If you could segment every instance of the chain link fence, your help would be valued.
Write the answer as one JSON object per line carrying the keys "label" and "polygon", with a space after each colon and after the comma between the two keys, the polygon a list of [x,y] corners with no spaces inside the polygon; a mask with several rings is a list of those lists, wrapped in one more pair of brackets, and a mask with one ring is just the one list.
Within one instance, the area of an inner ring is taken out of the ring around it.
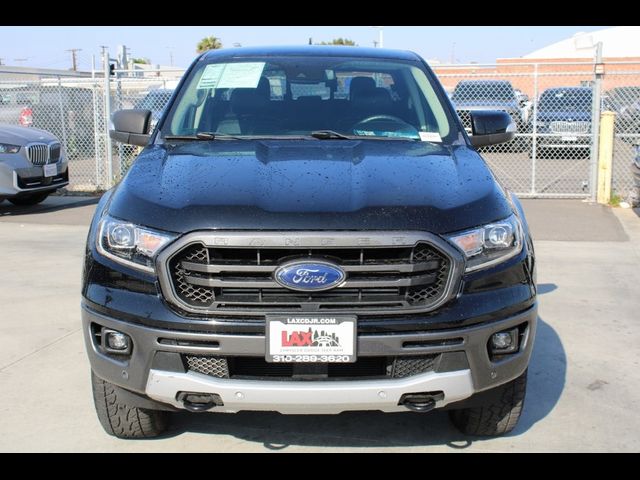
{"label": "chain link fence", "polygon": [[[640,64],[625,62],[604,64],[604,74],[596,75],[595,63],[542,63],[532,64],[511,62],[491,65],[437,65],[433,67],[467,130],[471,133],[470,112],[482,109],[504,110],[512,116],[517,127],[517,135],[511,143],[481,148],[483,156],[504,185],[523,197],[564,197],[585,198],[594,195],[600,113],[613,110],[615,116],[612,191],[621,198],[627,198],[634,187],[630,168],[635,154],[634,146],[640,144]],[[0,123],[37,127],[54,133],[64,144],[70,163],[70,191],[99,191],[110,187],[124,175],[140,149],[111,142],[108,137],[108,113],[125,108],[140,108],[152,111],[152,124],[157,123],[183,71],[117,71],[107,81],[101,76],[94,78],[77,75],[17,74],[0,71]]]}

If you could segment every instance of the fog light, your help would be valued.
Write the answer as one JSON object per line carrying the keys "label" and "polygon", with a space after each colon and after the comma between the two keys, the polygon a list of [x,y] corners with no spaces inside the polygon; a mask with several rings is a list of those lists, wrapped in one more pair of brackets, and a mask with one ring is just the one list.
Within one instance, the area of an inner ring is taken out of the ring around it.
{"label": "fog light", "polygon": [[129,336],[121,332],[111,329],[103,328],[102,333],[102,345],[105,350],[111,353],[126,354],[131,351],[131,340]]}
{"label": "fog light", "polygon": [[495,354],[501,354],[514,352],[518,350],[518,327],[510,330],[499,332],[492,335],[491,340],[491,351]]}

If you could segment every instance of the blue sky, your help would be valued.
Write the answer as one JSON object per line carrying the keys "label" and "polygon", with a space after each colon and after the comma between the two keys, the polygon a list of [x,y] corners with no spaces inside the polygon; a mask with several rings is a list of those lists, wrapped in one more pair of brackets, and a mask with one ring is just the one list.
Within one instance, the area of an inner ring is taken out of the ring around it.
{"label": "blue sky", "polygon": [[[148,57],[155,64],[169,65],[172,51],[174,66],[187,67],[196,54],[195,47],[199,39],[212,34],[221,39],[225,47],[233,47],[236,42],[244,46],[306,44],[311,36],[314,43],[339,37],[349,37],[361,46],[371,46],[378,37],[378,30],[367,26],[255,27],[202,26],[180,27],[125,26],[117,27],[98,26],[94,27],[71,26],[67,27],[6,27],[0,27],[0,58],[3,64],[68,69],[71,64],[71,54],[65,50],[73,48],[83,49],[78,54],[78,68],[90,70],[92,53],[99,59],[100,45],[109,45],[111,57],[115,57],[118,45],[123,44],[130,48],[133,57]],[[468,26],[402,27],[384,26],[384,47],[413,50],[425,58],[449,62],[453,57],[458,64],[470,62],[491,63],[497,58],[522,56],[536,49],[571,36],[577,32],[598,30],[607,27],[597,26],[578,26],[472,27]]]}

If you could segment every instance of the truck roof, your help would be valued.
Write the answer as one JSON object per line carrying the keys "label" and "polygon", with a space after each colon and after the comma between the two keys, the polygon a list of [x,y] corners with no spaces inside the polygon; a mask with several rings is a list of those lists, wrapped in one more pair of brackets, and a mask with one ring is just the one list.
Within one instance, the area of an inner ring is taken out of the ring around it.
{"label": "truck roof", "polygon": [[329,56],[371,58],[379,58],[403,60],[420,60],[420,57],[414,52],[401,50],[348,46],[303,45],[301,46],[268,46],[228,48],[208,51],[203,54],[203,58],[208,59],[234,58],[260,56]]}

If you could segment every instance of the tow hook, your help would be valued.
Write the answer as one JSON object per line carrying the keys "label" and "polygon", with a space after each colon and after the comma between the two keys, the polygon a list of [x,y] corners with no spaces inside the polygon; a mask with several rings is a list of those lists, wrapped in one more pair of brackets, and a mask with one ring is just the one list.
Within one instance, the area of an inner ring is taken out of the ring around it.
{"label": "tow hook", "polygon": [[398,404],[404,406],[408,409],[415,412],[424,413],[431,411],[436,407],[436,402],[444,399],[444,392],[423,392],[421,393],[417,393],[403,394],[398,403]]}
{"label": "tow hook", "polygon": [[211,409],[212,408],[223,404],[219,395],[215,394],[191,392],[179,392],[176,397],[177,401],[182,403],[185,409],[191,412],[203,412]]}

